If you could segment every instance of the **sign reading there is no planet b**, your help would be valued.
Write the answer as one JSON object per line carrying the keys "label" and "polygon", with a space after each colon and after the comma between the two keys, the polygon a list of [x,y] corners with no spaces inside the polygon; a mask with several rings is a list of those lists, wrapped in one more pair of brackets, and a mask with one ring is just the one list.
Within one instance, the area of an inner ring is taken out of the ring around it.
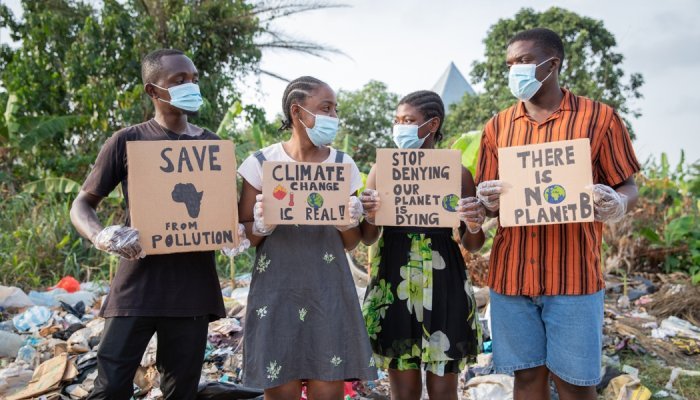
{"label": "sign reading there is no planet b", "polygon": [[461,156],[459,150],[433,149],[377,149],[376,187],[381,199],[381,204],[376,217],[377,225],[384,226],[452,227],[457,227],[460,223],[457,210],[462,188],[462,171]]}
{"label": "sign reading there is no planet b", "polygon": [[263,165],[263,204],[265,215],[265,223],[285,225],[297,224],[302,225],[345,225],[349,223],[348,206],[350,196],[351,164],[331,163],[287,162],[265,161]]}
{"label": "sign reading there is no planet b", "polygon": [[237,247],[237,216],[236,162],[233,142],[222,140],[188,140],[184,141],[132,141],[127,143],[129,207],[132,226],[138,230],[142,247],[147,255],[199,251],[217,250],[226,247]]}
{"label": "sign reading there is no planet b", "polygon": [[498,150],[500,180],[505,184],[505,192],[501,195],[499,218],[502,227],[589,222],[593,222],[592,171],[590,143],[589,139],[576,139],[531,145],[500,148]]}

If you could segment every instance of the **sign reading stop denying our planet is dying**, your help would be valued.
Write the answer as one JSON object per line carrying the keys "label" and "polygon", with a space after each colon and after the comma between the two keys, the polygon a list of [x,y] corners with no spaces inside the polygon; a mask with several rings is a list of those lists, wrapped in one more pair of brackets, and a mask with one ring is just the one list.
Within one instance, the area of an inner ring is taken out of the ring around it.
{"label": "sign reading stop denying our planet is dying", "polygon": [[500,199],[500,210],[499,215],[500,223],[503,227],[588,222],[593,222],[592,179],[591,152],[589,138],[530,145],[498,148],[499,166],[499,176],[506,188]]}
{"label": "sign reading stop denying our planet is dying", "polygon": [[459,227],[459,218],[456,212],[461,193],[462,171],[461,156],[458,150],[439,150],[377,149],[377,170],[376,186],[381,199],[381,204],[376,216],[377,225],[386,226],[451,227]]}
{"label": "sign reading stop denying our planet is dying", "polygon": [[349,223],[348,206],[350,195],[351,168],[349,164],[331,163],[283,162],[264,161],[263,166],[263,205],[265,216],[265,223],[287,225],[293,224],[308,225],[343,225]]}
{"label": "sign reading stop denying our planet is dying", "polygon": [[127,143],[129,208],[132,226],[139,230],[141,246],[148,255],[211,250],[237,246],[237,221],[236,162],[233,142],[221,140],[188,140],[183,141],[131,141]]}

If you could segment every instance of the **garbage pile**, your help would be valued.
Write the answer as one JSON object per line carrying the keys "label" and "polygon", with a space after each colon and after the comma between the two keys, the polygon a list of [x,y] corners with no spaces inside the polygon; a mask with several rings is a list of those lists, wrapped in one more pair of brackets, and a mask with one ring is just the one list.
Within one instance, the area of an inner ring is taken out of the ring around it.
{"label": "garbage pile", "polygon": [[[54,399],[83,399],[91,392],[97,375],[96,358],[105,321],[96,315],[110,287],[103,283],[81,283],[68,276],[47,290],[25,292],[15,287],[0,286],[0,398],[14,400],[37,398]],[[640,278],[621,279],[609,276],[606,297],[602,378],[598,391],[605,400],[647,399],[656,398],[684,399],[673,386],[680,375],[700,376],[697,366],[700,359],[700,287],[666,278],[651,280]],[[262,390],[242,387],[242,340],[245,327],[245,308],[251,275],[245,275],[237,278],[236,286],[224,285],[222,291],[227,317],[209,324],[208,341],[200,380],[199,399],[262,399]],[[484,351],[460,378],[460,399],[496,400],[513,399],[513,376],[493,374],[490,334],[490,318],[488,288],[474,288],[484,334]],[[655,357],[672,370],[665,388],[653,393],[639,380],[639,370],[629,365],[622,365],[620,354],[624,350]],[[145,351],[134,380],[134,397],[144,399],[160,399],[159,374],[156,365],[157,335],[153,336]],[[345,399],[390,399],[390,388],[387,375],[382,370],[378,381],[346,383]],[[364,288],[358,286],[358,297],[362,297]],[[558,398],[553,387],[552,399]]]}

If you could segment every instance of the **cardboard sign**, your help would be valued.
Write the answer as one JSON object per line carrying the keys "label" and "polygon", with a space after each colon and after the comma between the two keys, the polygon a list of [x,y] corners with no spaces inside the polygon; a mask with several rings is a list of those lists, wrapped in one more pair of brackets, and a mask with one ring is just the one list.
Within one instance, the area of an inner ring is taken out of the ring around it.
{"label": "cardboard sign", "polygon": [[263,192],[264,198],[263,205],[265,212],[265,223],[285,225],[297,224],[304,225],[341,225],[350,223],[347,209],[350,195],[351,169],[350,164],[328,163],[286,162],[278,162],[266,161],[263,165]]}
{"label": "cardboard sign", "polygon": [[377,149],[376,185],[381,199],[381,205],[376,216],[376,225],[385,226],[459,227],[459,218],[456,212],[462,189],[462,171],[461,156],[459,150],[441,150]]}
{"label": "cardboard sign", "polygon": [[139,230],[142,249],[148,254],[162,254],[184,252],[216,250],[225,247],[237,247],[237,228],[238,220],[237,209],[236,164],[233,142],[221,140],[189,140],[184,141],[133,141],[127,143],[129,204],[132,227]]}
{"label": "cardboard sign", "polygon": [[590,143],[588,138],[531,145],[498,148],[500,178],[507,186],[500,199],[500,224],[505,227],[514,226],[542,225],[583,222],[590,222],[594,221],[592,194],[590,187],[592,183],[592,169]]}

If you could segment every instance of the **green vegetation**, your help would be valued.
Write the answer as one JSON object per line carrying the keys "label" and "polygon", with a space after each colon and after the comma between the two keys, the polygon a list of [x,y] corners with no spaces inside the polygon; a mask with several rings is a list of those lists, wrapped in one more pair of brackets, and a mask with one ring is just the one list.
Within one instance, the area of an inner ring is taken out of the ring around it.
{"label": "green vegetation", "polygon": [[700,160],[687,166],[682,152],[681,159],[675,168],[670,167],[666,154],[661,155],[660,161],[650,160],[645,165],[645,173],[640,182],[640,212],[634,223],[635,236],[643,241],[644,250],[639,261],[645,268],[658,268],[667,273],[678,271],[689,273],[694,284],[700,283],[700,222]]}
{"label": "green vegetation", "polygon": [[[653,394],[663,390],[670,377],[672,369],[663,365],[656,359],[648,355],[637,355],[628,351],[621,352],[620,362],[624,365],[629,365],[640,370],[639,377],[642,384],[646,386]],[[700,399],[700,377],[679,376],[674,382],[673,387],[677,390],[677,394],[687,399]],[[670,399],[673,397],[660,397],[660,399]]]}

